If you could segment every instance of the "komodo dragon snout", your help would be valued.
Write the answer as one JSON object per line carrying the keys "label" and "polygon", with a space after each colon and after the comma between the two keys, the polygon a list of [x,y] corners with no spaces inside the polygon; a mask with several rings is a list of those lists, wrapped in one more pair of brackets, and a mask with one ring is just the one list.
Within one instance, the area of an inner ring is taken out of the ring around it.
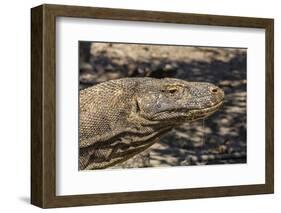
{"label": "komodo dragon snout", "polygon": [[172,128],[183,123],[205,118],[218,110],[223,103],[224,97],[224,93],[221,89],[210,83],[200,82],[188,82],[183,80],[171,78],[158,79],[150,78],[124,78],[122,79],[108,81],[80,91],[80,146],[79,169],[99,169],[109,167],[125,161],[148,148],[155,143],[160,136],[164,134]]}

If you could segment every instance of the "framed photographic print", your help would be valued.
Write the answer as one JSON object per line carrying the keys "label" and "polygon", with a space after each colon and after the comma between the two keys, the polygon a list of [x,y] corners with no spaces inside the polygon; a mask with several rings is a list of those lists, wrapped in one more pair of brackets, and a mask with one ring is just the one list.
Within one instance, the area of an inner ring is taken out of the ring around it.
{"label": "framed photographic print", "polygon": [[31,149],[31,203],[42,208],[153,201],[274,193],[274,152],[273,148],[274,118],[274,56],[273,19],[192,14],[58,5],[42,5],[31,9],[31,30],[32,134]]}

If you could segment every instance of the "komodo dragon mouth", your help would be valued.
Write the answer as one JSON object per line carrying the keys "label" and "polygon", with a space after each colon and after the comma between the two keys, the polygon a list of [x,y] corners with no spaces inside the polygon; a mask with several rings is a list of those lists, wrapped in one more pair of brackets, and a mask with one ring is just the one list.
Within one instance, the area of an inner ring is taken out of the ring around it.
{"label": "komodo dragon mouth", "polygon": [[215,112],[222,106],[224,98],[224,93],[221,89],[210,83],[204,82],[188,82],[183,80],[172,78],[157,79],[151,78],[125,78],[121,79],[108,81],[80,91],[80,142],[79,170],[92,169],[101,169],[110,167],[125,161],[148,148],[156,142],[158,138],[174,127],[184,123],[206,118]]}
{"label": "komodo dragon mouth", "polygon": [[203,119],[209,116],[218,110],[218,109],[222,107],[223,103],[223,101],[220,101],[220,102],[216,104],[213,106],[207,107],[203,109],[195,109],[190,111],[190,112],[193,116],[193,117],[192,121],[193,120]]}

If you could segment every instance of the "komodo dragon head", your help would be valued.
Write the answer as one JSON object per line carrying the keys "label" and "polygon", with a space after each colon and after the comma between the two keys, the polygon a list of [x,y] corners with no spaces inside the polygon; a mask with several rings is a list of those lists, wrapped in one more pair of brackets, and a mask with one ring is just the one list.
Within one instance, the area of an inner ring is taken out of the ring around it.
{"label": "komodo dragon head", "polygon": [[108,81],[86,89],[80,92],[80,159],[79,169],[99,169],[109,167],[125,161],[146,149],[155,143],[156,139],[174,127],[183,123],[205,118],[218,110],[223,103],[224,93],[221,89],[210,83],[200,82],[188,82],[183,80],[171,78],[158,79],[150,78],[125,78],[121,79]]}

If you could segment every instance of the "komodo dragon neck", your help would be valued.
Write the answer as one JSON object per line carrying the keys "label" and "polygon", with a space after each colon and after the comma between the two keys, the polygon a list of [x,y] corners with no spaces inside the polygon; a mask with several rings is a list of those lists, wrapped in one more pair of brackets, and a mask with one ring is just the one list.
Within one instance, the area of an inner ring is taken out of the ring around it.
{"label": "komodo dragon neck", "polygon": [[170,78],[159,79],[149,78],[125,78],[121,79],[108,81],[86,89],[80,92],[80,144],[79,169],[100,169],[109,167],[125,161],[130,158],[143,151],[155,143],[156,139],[174,127],[183,123],[205,118],[215,112],[223,104],[224,94],[222,90],[210,83],[189,82],[182,80]]}

